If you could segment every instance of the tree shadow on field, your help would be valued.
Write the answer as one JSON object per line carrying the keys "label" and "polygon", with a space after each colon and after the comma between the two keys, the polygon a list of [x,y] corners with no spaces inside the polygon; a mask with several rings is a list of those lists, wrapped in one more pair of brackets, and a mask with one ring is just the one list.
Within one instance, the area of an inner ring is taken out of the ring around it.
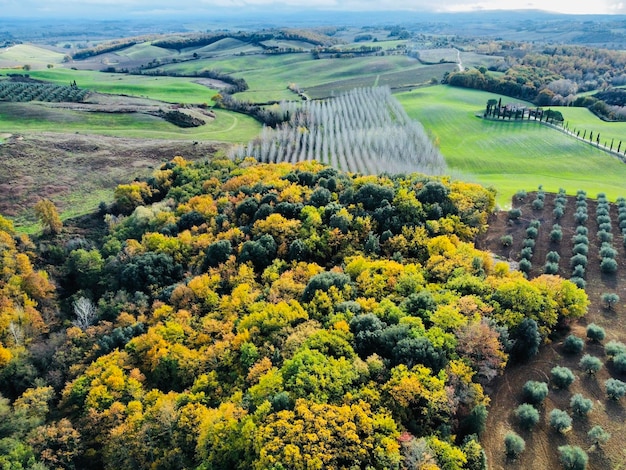
{"label": "tree shadow on field", "polygon": [[588,395],[592,397],[597,400],[599,400],[606,396],[600,384],[600,382],[596,375],[592,374],[587,374],[585,373],[580,375],[580,381],[583,387],[585,395]]}
{"label": "tree shadow on field", "polygon": [[608,398],[605,402],[606,410],[607,417],[612,421],[622,423],[626,418],[626,411],[620,401],[616,401]]}
{"label": "tree shadow on field", "polygon": [[593,446],[586,450],[589,454],[590,460],[593,459],[594,464],[595,468],[600,468],[605,469],[616,468],[611,461],[607,455],[602,447]]}
{"label": "tree shadow on field", "polygon": [[617,276],[613,273],[607,273],[601,272],[600,278],[605,288],[614,290],[617,289],[618,285],[618,280]]}

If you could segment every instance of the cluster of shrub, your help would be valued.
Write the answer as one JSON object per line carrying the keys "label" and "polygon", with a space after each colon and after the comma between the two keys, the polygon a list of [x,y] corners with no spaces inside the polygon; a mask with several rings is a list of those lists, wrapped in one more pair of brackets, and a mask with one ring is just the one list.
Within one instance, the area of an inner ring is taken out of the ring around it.
{"label": "cluster of shrub", "polygon": [[596,93],[592,95],[580,96],[573,101],[573,106],[581,107],[585,107],[602,119],[610,121],[622,121],[626,120],[626,107],[624,106],[626,94],[621,88],[610,88],[609,89]]}
{"label": "cluster of shrub", "polygon": [[617,272],[618,264],[615,258],[618,252],[612,246],[613,238],[609,203],[604,193],[599,193],[597,199],[596,218],[598,225],[598,231],[597,235],[598,239],[601,243],[600,252],[601,261],[600,262],[600,268],[603,273],[612,274]]}
{"label": "cluster of shrub", "polygon": [[532,268],[532,264],[531,260],[533,256],[533,252],[541,223],[538,219],[533,219],[526,230],[526,237],[523,242],[520,254],[521,259],[519,263],[519,270],[528,275]]}
{"label": "cluster of shrub", "polygon": [[542,186],[540,185],[536,194],[535,200],[533,200],[532,204],[532,208],[535,210],[541,210],[544,208],[545,202],[545,191],[544,191]]}
{"label": "cluster of shrub", "polygon": [[572,240],[573,246],[570,262],[572,273],[570,280],[576,284],[579,288],[584,288],[586,284],[585,277],[585,273],[588,260],[589,243],[588,230],[585,224],[588,218],[587,209],[586,192],[579,190],[576,197],[576,208],[575,219],[578,224],[575,234]]}
{"label": "cluster of shrub", "polygon": [[567,203],[567,198],[565,189],[560,188],[554,202],[553,216],[558,222],[564,214]]}
{"label": "cluster of shrub", "polygon": [[618,221],[619,227],[624,238],[624,246],[626,249],[626,198],[621,197],[616,200],[618,211]]}

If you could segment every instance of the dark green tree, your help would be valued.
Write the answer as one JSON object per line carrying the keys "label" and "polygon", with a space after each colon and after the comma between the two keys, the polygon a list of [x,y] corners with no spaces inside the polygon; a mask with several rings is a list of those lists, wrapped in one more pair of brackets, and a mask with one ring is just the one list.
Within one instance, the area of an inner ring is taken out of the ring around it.
{"label": "dark green tree", "polygon": [[239,262],[245,262],[250,261],[258,272],[270,265],[276,257],[277,251],[277,245],[271,234],[262,234],[257,240],[251,241],[247,241],[243,243],[239,257]]}

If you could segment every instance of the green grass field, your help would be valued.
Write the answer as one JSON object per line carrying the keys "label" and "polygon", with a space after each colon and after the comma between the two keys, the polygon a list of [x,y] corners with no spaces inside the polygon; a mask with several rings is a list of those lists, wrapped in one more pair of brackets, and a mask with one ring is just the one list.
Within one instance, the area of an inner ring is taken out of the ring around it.
{"label": "green grass field", "polygon": [[626,122],[607,122],[603,121],[597,117],[586,108],[560,107],[556,107],[552,109],[558,110],[562,113],[570,130],[576,129],[581,131],[581,137],[583,134],[583,130],[587,130],[587,137],[592,131],[595,137],[600,132],[600,139],[601,143],[606,142],[609,146],[612,139],[615,141],[615,148],[620,140],[623,142],[622,146],[622,150],[626,149]]}
{"label": "green grass field", "polygon": [[[56,68],[50,70],[30,71],[29,75],[33,78],[44,80],[64,85],[68,85],[75,80],[80,88],[86,88],[97,92],[113,94],[123,94],[131,96],[145,97],[170,103],[211,103],[211,97],[215,95],[215,90],[193,82],[192,78],[170,77],[161,77],[133,75],[105,73],[94,71],[87,71]],[[14,73],[15,70],[0,70],[0,74]]]}
{"label": "green grass field", "polygon": [[[445,86],[434,86],[396,95],[411,117],[420,121],[438,144],[454,176],[495,187],[498,192],[498,201],[501,206],[509,206],[512,195],[519,189],[534,190],[541,184],[546,191],[556,192],[561,186],[571,194],[583,188],[592,197],[599,192],[605,192],[610,199],[626,194],[626,164],[606,153],[557,131],[533,122],[522,123],[485,121],[476,116],[484,107],[488,98],[499,97],[489,93]],[[599,126],[606,123],[597,120]]]}
{"label": "green grass field", "polygon": [[261,125],[249,116],[225,110],[216,110],[217,118],[203,126],[186,129],[182,129],[159,118],[142,114],[120,114],[79,112],[70,110],[49,108],[38,104],[6,103],[0,108],[0,133],[49,132],[70,132],[140,138],[186,140],[208,140],[238,143],[244,143],[254,138],[261,131]]}
{"label": "green grass field", "polygon": [[307,50],[307,51],[312,49],[316,46],[313,44],[305,41],[291,40],[278,40],[273,39],[262,42],[262,44],[269,47],[288,48]]}
{"label": "green grass field", "polygon": [[262,48],[234,38],[225,38],[209,45],[199,48],[189,48],[184,50],[189,53],[194,52],[201,56],[206,55],[218,56],[223,55],[233,55],[241,53],[258,52],[262,52]]}
{"label": "green grass field", "polygon": [[428,49],[419,51],[419,55],[420,59],[424,61],[433,63],[441,61],[456,62],[458,58],[459,54],[457,50],[452,48],[439,48],[437,49]]}
{"label": "green grass field", "polygon": [[49,64],[61,64],[65,55],[42,47],[25,44],[19,44],[4,49],[0,49],[0,67],[8,67],[30,65],[33,69],[44,68]]}
{"label": "green grass field", "polygon": [[166,49],[154,46],[149,43],[140,43],[113,53],[114,55],[131,58],[137,60],[145,60],[149,61],[155,59],[164,59],[176,55],[176,53]]}
{"label": "green grass field", "polygon": [[205,69],[219,70],[245,79],[249,86],[249,90],[235,95],[240,99],[255,102],[265,102],[273,100],[294,99],[295,95],[286,90],[289,84],[294,83],[305,90],[311,98],[322,98],[357,87],[380,85],[386,84],[391,86],[412,85],[423,83],[433,78],[441,78],[445,71],[454,70],[454,66],[449,64],[426,66],[411,58],[401,55],[371,56],[335,59],[324,58],[316,60],[309,54],[286,54],[282,55],[252,55],[208,60],[199,60],[165,66],[161,69],[181,73],[193,73]]}

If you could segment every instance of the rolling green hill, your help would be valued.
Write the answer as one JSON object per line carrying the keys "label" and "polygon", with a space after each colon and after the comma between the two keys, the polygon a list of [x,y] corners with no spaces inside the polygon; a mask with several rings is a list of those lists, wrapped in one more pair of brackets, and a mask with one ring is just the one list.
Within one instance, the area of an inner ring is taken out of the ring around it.
{"label": "rolling green hill", "polygon": [[255,137],[261,129],[261,125],[251,117],[238,113],[225,110],[215,110],[217,118],[200,127],[182,129],[157,117],[136,113],[118,113],[82,112],[69,109],[52,108],[44,105],[16,103],[6,103],[0,109],[0,131],[12,133],[35,132],[74,132],[78,133],[156,139],[207,140],[240,143],[248,141]]}
{"label": "rolling green hill", "polygon": [[[533,190],[541,183],[545,190],[555,192],[561,187],[574,191],[582,188],[592,194],[604,191],[612,200],[621,195],[626,179],[626,165],[611,155],[559,132],[534,122],[517,123],[485,121],[475,116],[483,110],[487,100],[499,96],[488,93],[445,86],[434,86],[396,95],[410,116],[422,122],[440,148],[450,168],[461,176],[498,189],[498,202],[506,206],[517,189]],[[575,110],[569,107],[566,112],[577,111],[570,116],[584,116],[588,125],[593,125],[592,115],[586,110]],[[598,129],[604,129],[607,124],[595,118]]]}
{"label": "rolling green hill", "polygon": [[33,69],[38,68],[44,68],[49,64],[61,64],[65,55],[39,46],[26,44],[19,44],[4,49],[0,49],[0,68],[5,67],[13,67],[17,66],[30,65]]}
{"label": "rolling green hill", "polygon": [[[160,77],[109,73],[55,68],[50,70],[32,71],[28,73],[32,78],[44,80],[64,85],[75,81],[79,87],[103,93],[118,94],[141,97],[148,97],[152,99],[173,103],[209,103],[217,91],[194,82],[192,78],[174,77]],[[4,69],[0,70],[3,74],[16,72]]]}
{"label": "rolling green hill", "polygon": [[[576,129],[581,130],[581,136],[583,130],[587,130],[587,136],[591,131],[595,135],[600,134],[601,143],[607,142],[609,145],[613,138],[616,145],[621,139],[626,145],[626,122],[607,122],[600,119],[586,108],[564,107],[554,107],[553,109],[558,110],[562,113],[570,130]],[[624,144],[621,149],[625,149]]]}

